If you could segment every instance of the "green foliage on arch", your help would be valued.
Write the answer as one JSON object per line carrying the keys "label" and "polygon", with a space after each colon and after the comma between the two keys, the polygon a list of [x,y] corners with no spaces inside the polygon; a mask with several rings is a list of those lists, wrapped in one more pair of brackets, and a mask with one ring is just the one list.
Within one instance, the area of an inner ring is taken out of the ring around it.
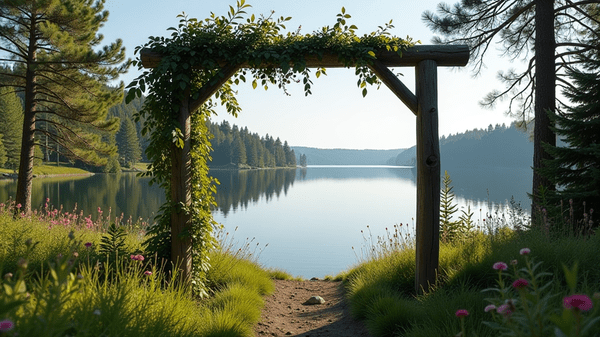
{"label": "green foliage on arch", "polygon": [[[205,293],[204,279],[210,265],[205,258],[207,251],[217,244],[211,234],[216,224],[211,215],[211,208],[214,204],[215,180],[209,176],[207,162],[210,158],[211,137],[204,122],[215,113],[215,107],[222,104],[231,115],[237,116],[241,109],[236,99],[233,86],[245,82],[250,82],[253,88],[275,86],[287,93],[286,86],[293,83],[302,83],[306,95],[311,94],[311,71],[306,65],[306,57],[321,57],[326,53],[338,55],[338,60],[348,67],[354,67],[363,96],[367,95],[367,85],[380,85],[378,78],[368,67],[376,57],[375,51],[386,49],[400,54],[414,44],[410,38],[403,39],[389,35],[389,30],[393,28],[392,21],[380,27],[374,32],[361,36],[356,35],[357,27],[346,22],[350,17],[343,8],[337,16],[336,23],[309,34],[302,34],[298,31],[285,33],[285,23],[291,19],[282,17],[248,15],[246,11],[250,6],[243,0],[238,0],[236,9],[232,6],[226,16],[218,16],[213,13],[205,20],[190,19],[184,14],[180,14],[180,23],[177,28],[168,28],[172,32],[170,37],[151,37],[149,42],[135,50],[147,48],[162,56],[159,66],[145,71],[128,86],[127,101],[148,92],[144,107],[136,117],[145,121],[142,133],[151,135],[147,155],[152,162],[150,168],[151,183],[157,183],[166,190],[167,202],[161,208],[157,219],[158,225],[151,231],[147,246],[163,257],[170,258],[170,214],[177,207],[170,199],[171,150],[173,144],[183,148],[182,134],[177,118],[181,102],[187,97],[197,100],[203,88],[214,84],[223,75],[220,71],[226,66],[247,64],[249,68],[240,69],[192,114],[192,185],[193,205],[185,211],[190,212],[194,250],[193,263],[193,274],[196,294]],[[318,67],[314,76],[326,75],[326,69]],[[140,69],[144,69],[139,57],[134,63]]]}

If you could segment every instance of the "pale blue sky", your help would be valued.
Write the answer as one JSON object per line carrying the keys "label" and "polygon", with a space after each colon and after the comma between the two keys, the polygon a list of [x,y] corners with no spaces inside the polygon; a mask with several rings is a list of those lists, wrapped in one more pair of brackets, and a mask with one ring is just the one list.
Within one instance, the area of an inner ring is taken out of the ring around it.
{"label": "pale blue sky", "polygon": [[[262,89],[252,90],[250,83],[240,85],[238,98],[243,110],[237,119],[227,115],[224,111],[212,119],[219,122],[224,119],[262,135],[268,134],[288,141],[291,146],[307,146],[324,148],[379,149],[405,148],[415,144],[416,117],[383,85],[379,91],[372,87],[365,99],[356,85],[357,79],[352,69],[329,69],[326,77],[314,78],[313,96],[304,97],[301,85],[291,87],[292,97],[285,96],[283,92],[273,87],[266,92]],[[421,20],[423,10],[434,10],[439,0],[406,1],[402,0],[301,0],[257,0],[248,2],[253,6],[247,12],[267,15],[274,9],[276,16],[291,16],[292,20],[286,27],[295,31],[301,24],[303,33],[308,33],[327,25],[333,25],[342,5],[352,17],[349,21],[359,27],[359,34],[368,33],[392,19],[395,26],[391,34],[401,37],[409,36],[426,44],[431,44],[432,33]],[[487,69],[478,78],[473,78],[471,69],[438,68],[439,115],[440,136],[495,124],[510,123],[511,119],[504,114],[506,108],[501,105],[492,110],[482,109],[478,103],[490,90],[504,88],[496,79],[497,70],[513,66],[507,61],[498,59],[494,50],[487,58]],[[190,17],[205,19],[212,11],[218,15],[225,14],[231,4],[235,6],[234,0],[202,1],[177,0],[171,1],[149,0],[107,0],[105,6],[110,13],[108,22],[101,31],[107,44],[118,38],[123,39],[129,57],[134,59],[134,48],[147,42],[149,36],[168,35],[167,28],[178,25],[177,15],[184,11]],[[396,68],[393,72],[404,74],[401,79],[409,88],[414,89],[414,68]],[[140,74],[133,68],[123,79],[126,84]]]}

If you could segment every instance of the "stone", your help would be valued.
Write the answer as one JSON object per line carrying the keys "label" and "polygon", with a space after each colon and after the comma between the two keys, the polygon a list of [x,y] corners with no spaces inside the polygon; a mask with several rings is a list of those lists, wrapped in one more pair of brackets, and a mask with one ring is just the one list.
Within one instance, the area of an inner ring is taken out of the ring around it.
{"label": "stone", "polygon": [[313,296],[307,300],[304,304],[312,305],[321,304],[325,303],[326,301],[320,296]]}

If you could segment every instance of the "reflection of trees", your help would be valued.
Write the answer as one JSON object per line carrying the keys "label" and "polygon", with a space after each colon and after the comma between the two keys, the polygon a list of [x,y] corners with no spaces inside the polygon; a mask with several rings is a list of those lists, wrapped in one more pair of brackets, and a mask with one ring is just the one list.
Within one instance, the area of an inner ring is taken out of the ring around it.
{"label": "reflection of trees", "polygon": [[[33,180],[32,205],[34,209],[43,207],[46,198],[50,198],[50,203],[56,208],[61,208],[65,211],[72,212],[76,205],[78,214],[82,210],[85,216],[91,215],[94,220],[98,217],[97,209],[102,208],[103,216],[107,216],[110,207],[112,220],[116,216],[124,215],[125,219],[131,217],[135,220],[140,217],[152,220],[165,199],[163,190],[157,186],[149,186],[149,177],[140,178],[133,173],[124,173],[122,174],[99,174],[89,177],[41,178]],[[4,202],[12,196],[13,200],[16,190],[16,180],[0,180],[0,202]]]}
{"label": "reflection of trees", "polygon": [[280,197],[282,190],[285,196],[296,178],[296,169],[264,169],[260,170],[244,170],[240,171],[232,170],[212,170],[210,174],[221,182],[217,187],[217,192],[215,197],[217,204],[217,209],[226,216],[232,209],[237,211],[238,207],[246,210],[250,203],[257,203],[263,195],[267,202],[274,197]]}
{"label": "reflection of trees", "polygon": [[453,182],[454,190],[456,196],[468,199],[485,201],[489,200],[495,203],[504,203],[512,197],[523,205],[528,205],[530,201],[527,195],[531,190],[530,182],[533,173],[530,168],[515,168],[511,169],[491,167],[485,168],[480,167],[474,168],[467,168],[445,167],[442,163],[442,171],[447,170]]}

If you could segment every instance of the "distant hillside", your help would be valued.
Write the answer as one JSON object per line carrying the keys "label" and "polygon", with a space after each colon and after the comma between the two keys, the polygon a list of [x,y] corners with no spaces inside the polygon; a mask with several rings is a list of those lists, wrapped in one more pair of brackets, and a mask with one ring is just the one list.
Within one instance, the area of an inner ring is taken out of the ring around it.
{"label": "distant hillside", "polygon": [[361,150],[339,149],[322,149],[297,146],[291,146],[297,156],[306,155],[308,165],[385,165],[391,156],[395,156],[399,153],[404,151],[404,149],[382,150]]}
{"label": "distant hillside", "polygon": [[[498,125],[494,128],[490,125],[489,129],[475,129],[467,132],[440,138],[440,148],[442,168],[465,167],[501,167],[514,168],[521,167],[528,168],[532,166],[533,154],[533,144],[529,139],[529,135],[517,129],[514,124],[508,127]],[[416,154],[416,147],[412,147],[400,153],[395,157],[388,160],[388,164],[397,165],[414,165]]]}

